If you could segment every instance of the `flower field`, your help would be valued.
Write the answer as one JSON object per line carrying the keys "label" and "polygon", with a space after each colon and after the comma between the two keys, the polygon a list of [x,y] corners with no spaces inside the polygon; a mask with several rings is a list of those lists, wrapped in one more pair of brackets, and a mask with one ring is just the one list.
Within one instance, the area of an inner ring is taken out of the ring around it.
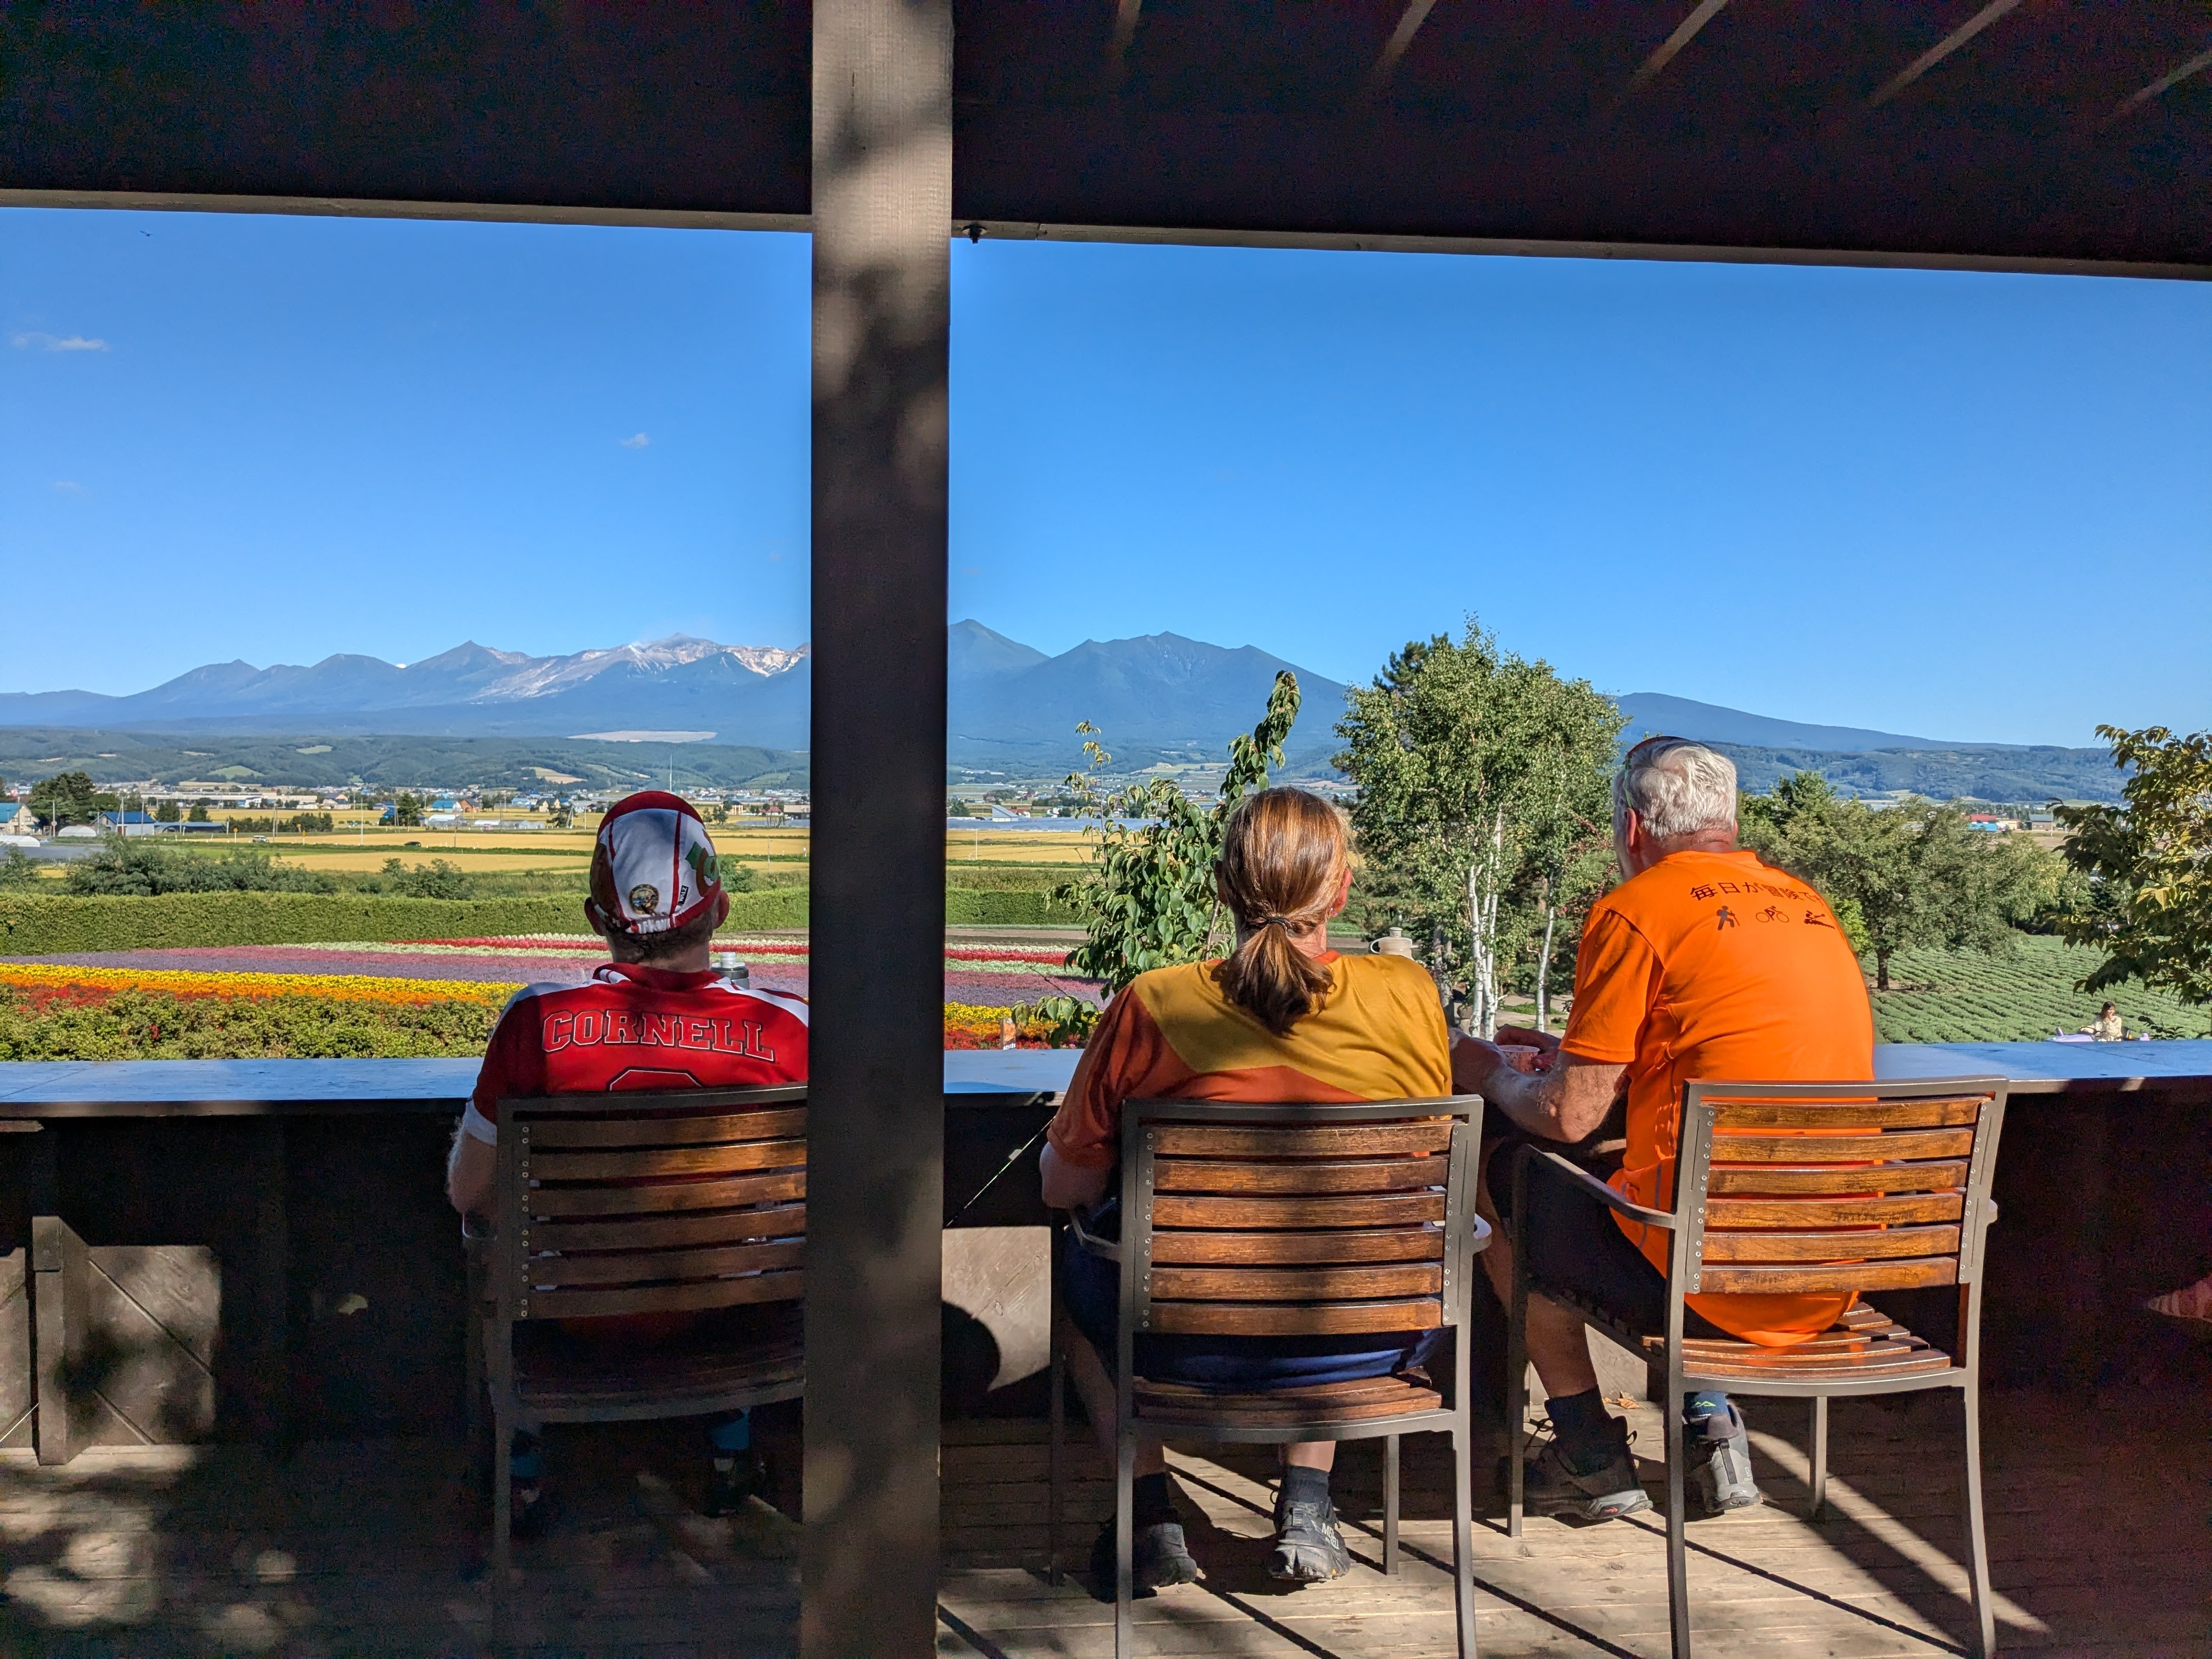
{"label": "flower field", "polygon": [[[168,1058],[319,1058],[466,1056],[482,1052],[501,1006],[525,982],[354,974],[92,966],[44,963],[0,963],[0,1060]],[[1005,1006],[948,1002],[944,1011],[946,1048],[1001,1047],[1010,1012]],[[1014,1039],[1020,1048],[1050,1047],[1058,1035],[1051,1022],[1023,1008]],[[499,954],[507,956],[515,941],[498,940]]]}
{"label": "flower field", "polygon": [[2076,1031],[2094,1018],[2104,1000],[2118,1004],[2130,1036],[2146,1031],[2157,1039],[2212,1036],[2212,1010],[2183,1003],[2170,993],[2130,985],[2095,994],[2073,988],[2102,958],[2098,951],[2045,937],[2022,935],[2014,951],[2000,956],[1936,951],[1903,952],[1893,958],[1892,976],[1899,988],[1872,994],[1878,1041],[1916,1042],[2028,1041]]}

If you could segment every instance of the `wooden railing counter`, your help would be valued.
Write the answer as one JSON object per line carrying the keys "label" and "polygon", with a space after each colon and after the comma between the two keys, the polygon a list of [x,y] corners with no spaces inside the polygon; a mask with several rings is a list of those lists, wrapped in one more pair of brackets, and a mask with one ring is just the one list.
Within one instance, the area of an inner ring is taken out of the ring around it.
{"label": "wooden railing counter", "polygon": [[[445,1154],[477,1067],[468,1059],[0,1062],[0,1446],[43,1441],[52,1456],[86,1443],[212,1433],[273,1439],[447,1431],[459,1421],[463,1297],[455,1221],[441,1192]],[[2014,1091],[1996,1188],[2002,1218],[1990,1237],[1986,1334],[1991,1381],[2092,1381],[2176,1364],[2172,1336],[2140,1303],[2212,1267],[2212,1042],[1885,1045],[1876,1051],[1881,1076],[2004,1075]],[[1036,1165],[1041,1133],[1079,1057],[1073,1050],[951,1051],[944,1057],[944,1221],[956,1229],[1036,1227],[1045,1224]],[[76,1421],[38,1420],[39,1377],[84,1405]],[[87,1299],[33,1293],[64,1282],[87,1286]]]}

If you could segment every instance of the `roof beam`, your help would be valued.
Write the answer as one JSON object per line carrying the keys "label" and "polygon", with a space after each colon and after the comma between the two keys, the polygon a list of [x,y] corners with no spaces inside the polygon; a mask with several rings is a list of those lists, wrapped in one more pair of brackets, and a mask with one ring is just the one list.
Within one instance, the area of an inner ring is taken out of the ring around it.
{"label": "roof beam", "polygon": [[1370,75],[1370,89],[1379,90],[1388,84],[1412,42],[1436,4],[1436,0],[1407,0],[1397,22]]}
{"label": "roof beam", "polygon": [[2106,118],[2107,125],[2123,118],[2181,82],[2212,67],[2212,50],[2209,50],[2189,59],[2149,83],[2118,104]]}
{"label": "roof beam", "polygon": [[1921,77],[1925,73],[2022,3],[2022,0],[1992,0],[1972,18],[1913,61],[1879,88],[1868,100],[1869,107],[1879,107]]}
{"label": "roof beam", "polygon": [[1729,0],[1701,0],[1668,37],[1645,60],[1631,78],[1630,89],[1638,88],[1656,76],[1724,8]]}

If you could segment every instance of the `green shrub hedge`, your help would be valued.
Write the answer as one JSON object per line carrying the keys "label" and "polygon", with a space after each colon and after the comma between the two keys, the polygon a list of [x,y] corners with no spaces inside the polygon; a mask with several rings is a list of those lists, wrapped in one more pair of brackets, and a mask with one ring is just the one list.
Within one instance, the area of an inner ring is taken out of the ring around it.
{"label": "green shrub hedge", "polygon": [[1074,911],[1054,902],[1048,890],[979,890],[949,887],[946,895],[946,921],[951,926],[1079,926],[1080,919]]}
{"label": "green shrub hedge", "polygon": [[[232,891],[125,896],[27,896],[11,890],[0,894],[0,957],[245,945],[393,940],[585,931],[580,903],[574,896],[457,901],[366,895]],[[791,928],[806,925],[806,893],[781,890],[732,896],[732,929]]]}

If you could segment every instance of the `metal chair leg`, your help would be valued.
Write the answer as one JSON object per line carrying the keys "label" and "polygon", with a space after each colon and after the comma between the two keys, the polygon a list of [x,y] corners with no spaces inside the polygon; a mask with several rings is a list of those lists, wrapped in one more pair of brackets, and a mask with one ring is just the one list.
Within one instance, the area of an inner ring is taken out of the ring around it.
{"label": "metal chair leg", "polygon": [[1966,1481],[1968,1558],[1972,1606],[1977,1625],[1972,1650],[1974,1659],[1994,1659],[1996,1636],[1985,1534],[1982,1481],[1978,1379],[1970,1367],[1966,1385],[1961,1391],[1964,1408]]}
{"label": "metal chair leg", "polygon": [[1525,1481],[1527,1386],[1526,1326],[1528,1292],[1521,1253],[1515,1251],[1506,1359],[1507,1380],[1508,1536],[1516,1538],[1522,1536]]}
{"label": "metal chair leg", "polygon": [[1813,1396],[1812,1427],[1809,1461],[1810,1498],[1808,1519],[1816,1522],[1820,1517],[1824,1504],[1827,1474],[1829,1399],[1824,1394]]}
{"label": "metal chair leg", "polygon": [[1382,1569],[1385,1576],[1394,1576],[1399,1571],[1399,1526],[1401,1499],[1400,1436],[1393,1434],[1385,1437],[1383,1470],[1383,1497],[1384,1516]]}
{"label": "metal chair leg", "polygon": [[1471,1497],[1472,1418],[1464,1403],[1466,1396],[1462,1392],[1460,1420],[1451,1431],[1454,1472],[1454,1559],[1456,1632],[1459,1659],[1477,1659],[1472,1564],[1472,1501]]}
{"label": "metal chair leg", "polygon": [[1665,1451],[1668,1483],[1667,1559],[1673,1659],[1692,1659],[1686,1581],[1685,1432],[1678,1390],[1662,1400],[1662,1413],[1666,1426]]}
{"label": "metal chair leg", "polygon": [[1135,1430],[1125,1413],[1116,1425],[1115,1529],[1115,1659],[1130,1659],[1133,1639],[1132,1621],[1133,1532],[1133,1487],[1136,1442]]}
{"label": "metal chair leg", "polygon": [[1049,1405],[1048,1541],[1048,1583],[1056,1587],[1061,1583],[1061,1537],[1063,1516],[1066,1358],[1056,1325],[1052,1329],[1048,1376]]}

